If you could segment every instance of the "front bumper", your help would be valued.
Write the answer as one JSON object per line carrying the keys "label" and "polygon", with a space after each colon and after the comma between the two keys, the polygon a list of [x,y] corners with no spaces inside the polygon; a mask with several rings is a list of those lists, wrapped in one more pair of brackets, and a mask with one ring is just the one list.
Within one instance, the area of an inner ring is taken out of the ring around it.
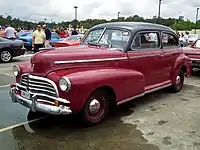
{"label": "front bumper", "polygon": [[25,48],[20,48],[22,49],[13,49],[13,57],[15,57],[20,56],[25,54],[26,50]]}
{"label": "front bumper", "polygon": [[[12,85],[11,89],[10,90],[10,94],[13,103],[18,103],[26,107],[31,109],[31,111],[36,112],[41,112],[52,115],[64,115],[71,114],[72,112],[69,107],[62,105],[57,106],[51,105],[46,104],[41,102],[37,100],[37,95],[33,95],[30,99],[23,98],[17,91],[19,91],[16,86],[17,85]],[[61,98],[55,98],[55,100],[61,100]]]}
{"label": "front bumper", "polygon": [[200,59],[196,59],[192,58],[191,61],[192,59],[192,68],[200,68]]}

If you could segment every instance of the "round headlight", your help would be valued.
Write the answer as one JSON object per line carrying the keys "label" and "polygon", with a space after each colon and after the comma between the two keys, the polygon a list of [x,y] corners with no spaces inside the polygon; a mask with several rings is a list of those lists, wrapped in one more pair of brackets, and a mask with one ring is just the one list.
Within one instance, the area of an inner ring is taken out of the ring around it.
{"label": "round headlight", "polygon": [[20,70],[19,66],[15,65],[14,67],[13,65],[13,74],[14,76],[18,76],[20,72]]}
{"label": "round headlight", "polygon": [[59,84],[61,90],[64,91],[69,91],[71,88],[71,84],[68,78],[64,77],[60,79]]}

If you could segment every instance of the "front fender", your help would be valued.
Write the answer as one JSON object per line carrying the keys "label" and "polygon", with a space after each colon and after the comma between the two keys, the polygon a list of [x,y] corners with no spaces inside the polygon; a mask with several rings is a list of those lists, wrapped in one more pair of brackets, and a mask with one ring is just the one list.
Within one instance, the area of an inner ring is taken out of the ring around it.
{"label": "front fender", "polygon": [[68,73],[68,71],[58,71],[53,73],[52,75],[56,75],[58,80],[58,76],[63,77],[61,76],[65,76],[69,78],[72,84],[72,87],[71,91],[66,94],[67,98],[70,102],[71,104],[72,110],[79,111],[81,110],[85,102],[91,93],[93,91],[98,88],[103,86],[107,86],[112,87],[116,95],[116,102],[118,102],[142,93],[144,92],[145,83],[143,74],[137,71],[132,70],[128,69],[115,68],[109,69],[111,68],[107,69],[97,69],[84,71],[79,71],[71,73]]}

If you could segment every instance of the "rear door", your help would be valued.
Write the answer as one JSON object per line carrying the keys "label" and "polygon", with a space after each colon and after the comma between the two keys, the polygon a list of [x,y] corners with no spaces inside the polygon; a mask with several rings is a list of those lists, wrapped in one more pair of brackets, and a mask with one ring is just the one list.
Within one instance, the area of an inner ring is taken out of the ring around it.
{"label": "rear door", "polygon": [[142,73],[144,73],[143,74],[145,78],[145,87],[146,87],[157,84],[161,82],[162,82],[162,78],[159,77],[161,76],[163,69],[162,63],[163,59],[163,52],[160,47],[160,33],[157,31],[150,31],[152,32],[146,31],[141,31],[143,32],[139,32],[134,39],[133,43],[131,47],[132,47],[130,51],[128,51],[128,55],[131,69],[136,70]]}
{"label": "rear door", "polygon": [[164,60],[163,64],[164,70],[163,74],[164,80],[171,80],[171,71],[174,64],[177,58],[180,54],[182,51],[180,45],[179,47],[179,43],[178,39],[174,33],[168,32],[162,32],[162,47],[164,54]]}

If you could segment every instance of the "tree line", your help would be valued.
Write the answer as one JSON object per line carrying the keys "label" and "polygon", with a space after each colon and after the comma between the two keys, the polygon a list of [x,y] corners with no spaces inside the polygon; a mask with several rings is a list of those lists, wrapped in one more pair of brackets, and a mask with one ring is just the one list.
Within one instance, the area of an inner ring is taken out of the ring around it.
{"label": "tree line", "polygon": [[[73,26],[81,27],[82,26],[87,29],[88,29],[95,25],[108,22],[115,22],[119,21],[128,22],[144,22],[161,24],[166,26],[170,27],[175,30],[185,30],[200,29],[200,20],[197,21],[197,24],[189,20],[184,20],[181,18],[178,19],[174,18],[168,18],[166,19],[162,18],[158,18],[155,16],[152,18],[146,18],[146,19],[137,15],[132,15],[134,16],[124,17],[120,17],[117,19],[106,20],[104,19],[89,19],[80,21],[76,20],[70,21],[64,21],[57,23],[54,22],[50,23],[46,23],[49,27],[50,28],[56,28],[63,27],[68,28],[69,24]],[[24,20],[22,20],[18,18],[12,18],[10,15],[6,17],[3,17],[1,14],[0,16],[0,24],[1,26],[10,25],[16,28],[32,29],[36,27],[36,23]],[[37,22],[43,24],[46,22],[44,21],[40,21],[42,22]]]}

